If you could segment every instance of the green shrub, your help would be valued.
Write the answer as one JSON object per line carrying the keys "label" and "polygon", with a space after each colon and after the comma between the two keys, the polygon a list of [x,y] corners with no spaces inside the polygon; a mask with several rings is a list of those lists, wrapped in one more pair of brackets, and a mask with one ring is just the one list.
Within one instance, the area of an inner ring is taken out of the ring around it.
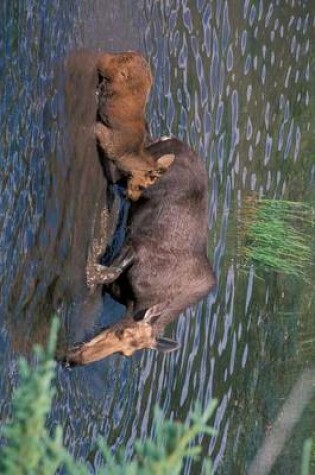
{"label": "green shrub", "polygon": [[37,364],[35,370],[22,357],[19,362],[19,374],[20,380],[18,388],[14,392],[12,404],[12,419],[4,428],[1,434],[7,443],[0,449],[0,473],[4,475],[40,474],[54,473],[60,464],[65,461],[67,454],[62,445],[62,431],[58,427],[54,435],[50,435],[45,425],[46,419],[50,411],[54,390],[51,385],[54,374],[55,364],[53,357],[57,333],[57,321],[54,320],[49,343],[45,352],[39,347],[35,348],[34,352],[37,359]]}

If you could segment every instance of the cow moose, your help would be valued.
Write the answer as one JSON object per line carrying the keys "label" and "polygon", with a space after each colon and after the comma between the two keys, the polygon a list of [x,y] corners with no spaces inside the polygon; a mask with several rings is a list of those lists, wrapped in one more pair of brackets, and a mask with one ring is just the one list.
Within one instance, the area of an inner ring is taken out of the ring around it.
{"label": "cow moose", "polygon": [[189,306],[197,302],[209,293],[215,282],[213,271],[207,257],[207,237],[208,233],[207,220],[207,175],[201,159],[186,145],[175,138],[158,142],[148,147],[150,152],[157,159],[164,154],[171,153],[175,155],[175,159],[171,167],[156,183],[144,190],[143,194],[131,207],[125,245],[120,254],[110,267],[97,268],[95,275],[95,283],[106,285],[106,290],[118,301],[127,307],[126,315],[121,322],[102,332],[90,341],[69,350],[67,357],[68,364],[85,364],[96,361],[116,352],[129,356],[137,349],[151,348],[167,352],[178,348],[178,343],[161,337],[166,325],[172,321]]}

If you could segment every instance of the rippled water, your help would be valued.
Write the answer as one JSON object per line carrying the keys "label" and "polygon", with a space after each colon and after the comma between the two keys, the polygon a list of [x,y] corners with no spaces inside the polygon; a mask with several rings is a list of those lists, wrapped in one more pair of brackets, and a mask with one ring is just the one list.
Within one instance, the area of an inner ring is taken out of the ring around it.
{"label": "rippled water", "polygon": [[[88,296],[85,286],[85,265],[92,234],[97,232],[107,189],[90,131],[95,115],[93,61],[81,48],[118,50],[143,49],[151,64],[155,79],[147,116],[154,136],[173,134],[192,144],[204,160],[209,171],[209,252],[218,281],[217,289],[195,308],[188,310],[168,332],[183,344],[179,352],[165,357],[149,350],[126,360],[116,355],[92,366],[68,371],[58,367],[57,384],[58,391],[51,418],[52,424],[61,423],[65,431],[65,442],[75,454],[90,461],[92,467],[100,463],[92,445],[100,432],[112,447],[125,446],[131,454],[134,440],[151,433],[153,406],[157,402],[168,416],[184,420],[197,399],[204,405],[214,396],[220,401],[213,421],[218,435],[201,437],[204,454],[211,454],[217,474],[243,474],[302,368],[314,364],[314,288],[274,273],[261,280],[252,272],[242,273],[237,257],[235,214],[250,191],[272,198],[315,201],[314,83],[310,75],[314,67],[314,44],[315,8],[312,1],[194,0],[119,2],[109,7],[107,1],[48,2],[7,0],[1,3],[0,71],[1,75],[0,276],[1,347],[0,418],[8,418],[10,396],[16,379],[16,357],[28,351],[33,341],[44,339],[53,308],[58,309],[64,323],[64,338],[78,339],[94,326],[120,317],[122,308],[100,295]],[[315,427],[314,405],[309,408],[272,473],[297,473],[302,442]],[[202,473],[202,462],[186,462],[184,473]],[[124,219],[123,202],[120,220]]]}

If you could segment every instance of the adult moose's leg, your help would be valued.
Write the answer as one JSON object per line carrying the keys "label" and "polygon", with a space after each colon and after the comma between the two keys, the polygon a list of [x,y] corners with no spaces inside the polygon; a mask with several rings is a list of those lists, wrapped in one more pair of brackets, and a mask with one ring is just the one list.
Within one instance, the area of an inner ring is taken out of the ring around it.
{"label": "adult moose's leg", "polygon": [[134,258],[134,253],[131,247],[127,246],[122,250],[120,255],[114,260],[113,264],[109,267],[94,263],[90,264],[87,269],[87,277],[88,287],[93,288],[99,284],[105,285],[110,284],[116,280],[124,271],[132,265]]}

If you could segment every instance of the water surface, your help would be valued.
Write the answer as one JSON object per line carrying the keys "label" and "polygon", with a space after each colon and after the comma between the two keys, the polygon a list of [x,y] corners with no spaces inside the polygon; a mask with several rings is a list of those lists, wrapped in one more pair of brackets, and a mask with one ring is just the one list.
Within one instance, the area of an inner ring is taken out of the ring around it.
{"label": "water surface", "polygon": [[[157,402],[169,417],[185,420],[197,399],[205,406],[215,396],[219,402],[213,422],[218,435],[200,437],[204,455],[211,454],[216,473],[243,475],[302,369],[314,366],[314,287],[277,273],[266,273],[264,280],[242,269],[238,260],[236,213],[251,191],[266,197],[315,202],[314,84],[310,77],[314,66],[314,5],[309,1],[218,0],[120,1],[110,6],[104,0],[75,2],[16,0],[1,4],[0,70],[1,88],[0,269],[1,356],[0,417],[4,421],[10,413],[10,399],[16,380],[16,361],[19,354],[28,352],[34,340],[43,341],[53,309],[57,309],[63,321],[63,338],[80,338],[95,325],[116,319],[124,310],[98,293],[91,297],[85,286],[85,265],[93,233],[98,232],[100,212],[106,200],[106,184],[90,131],[95,115],[93,58],[79,49],[143,50],[150,62],[155,80],[148,110],[148,119],[153,136],[173,134],[190,143],[202,157],[209,172],[209,254],[218,280],[217,289],[194,308],[188,310],[167,332],[183,344],[178,352],[165,357],[152,351],[141,352],[126,360],[117,355],[88,367],[67,371],[58,366],[56,398],[50,422],[64,427],[65,442],[72,452],[97,467],[101,460],[93,445],[100,432],[114,449],[121,445],[131,454],[135,438],[151,435],[153,407]],[[308,408],[272,473],[277,474],[298,473],[302,442],[315,428],[314,404]],[[186,460],[184,473],[202,474],[202,460],[193,464]]]}

